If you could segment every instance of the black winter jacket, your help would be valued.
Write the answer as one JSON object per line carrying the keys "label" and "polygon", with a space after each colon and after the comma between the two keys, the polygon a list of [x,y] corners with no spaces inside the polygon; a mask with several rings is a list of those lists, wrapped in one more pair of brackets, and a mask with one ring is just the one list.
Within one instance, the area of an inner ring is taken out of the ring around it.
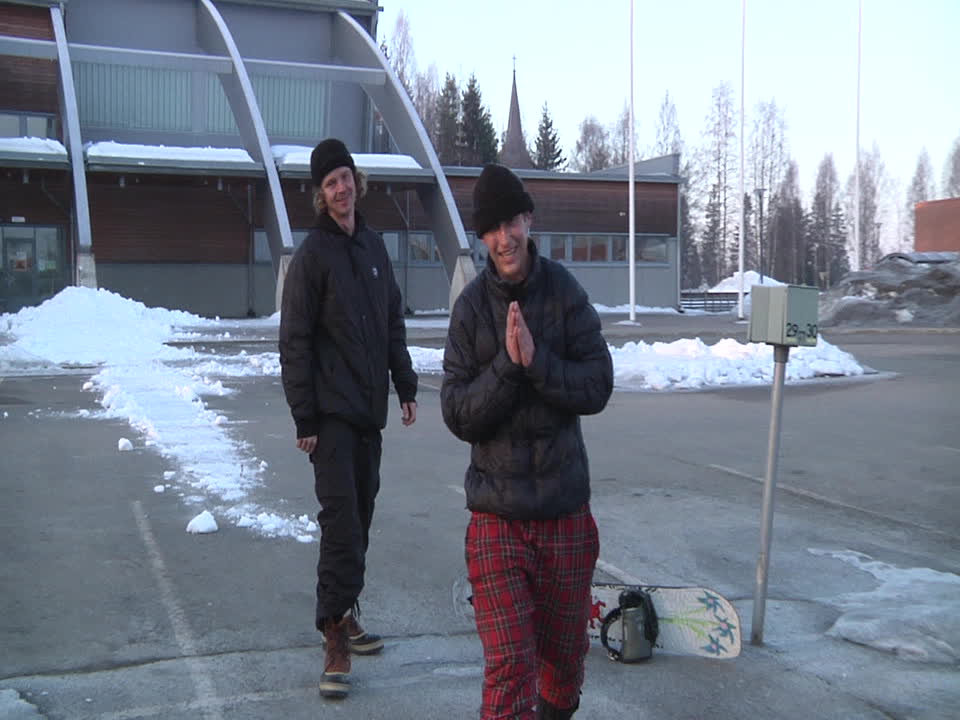
{"label": "black winter jacket", "polygon": [[390,374],[401,403],[415,400],[417,380],[407,348],[400,292],[393,274],[391,262],[381,237],[366,226],[361,215],[357,212],[354,236],[349,238],[329,214],[323,213],[290,262],[283,290],[279,338],[282,383],[297,429],[297,438],[317,434],[321,416],[334,415],[362,430],[382,429],[386,423]]}
{"label": "black winter jacket", "polygon": [[[467,506],[471,511],[495,514],[510,519],[550,519],[576,510],[590,499],[588,461],[578,416],[601,412],[611,395],[613,382],[612,362],[597,315],[582,287],[561,264],[540,257],[531,242],[532,269],[523,283],[511,286],[499,278],[492,262],[464,289],[453,308],[443,362],[442,409],[445,423],[457,437],[473,445],[465,480]],[[511,300],[517,300],[535,343],[535,356],[528,369],[511,361],[505,347],[506,315]]]}

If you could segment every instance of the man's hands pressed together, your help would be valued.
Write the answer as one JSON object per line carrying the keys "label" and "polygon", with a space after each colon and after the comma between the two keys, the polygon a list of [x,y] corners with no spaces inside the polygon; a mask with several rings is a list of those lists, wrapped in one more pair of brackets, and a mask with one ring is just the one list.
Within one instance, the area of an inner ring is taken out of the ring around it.
{"label": "man's hands pressed together", "polygon": [[527,367],[532,363],[535,352],[535,344],[531,334],[520,309],[518,302],[512,301],[508,308],[505,339],[507,352],[512,362]]}

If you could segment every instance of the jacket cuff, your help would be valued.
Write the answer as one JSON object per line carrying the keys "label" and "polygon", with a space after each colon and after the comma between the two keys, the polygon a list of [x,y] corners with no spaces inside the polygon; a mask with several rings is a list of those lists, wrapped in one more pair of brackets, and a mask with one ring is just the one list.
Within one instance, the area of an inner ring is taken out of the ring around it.
{"label": "jacket cuff", "polygon": [[534,355],[533,360],[529,366],[523,369],[526,375],[536,387],[546,382],[550,360],[549,358],[550,352],[543,342],[537,344]]}
{"label": "jacket cuff", "polygon": [[297,439],[318,435],[319,433],[320,425],[319,421],[311,419],[312,420],[295,420],[295,422],[297,433]]}
{"label": "jacket cuff", "polygon": [[497,377],[513,384],[519,384],[523,376],[523,366],[514,363],[510,358],[504,346],[494,358],[491,364],[491,368]]}

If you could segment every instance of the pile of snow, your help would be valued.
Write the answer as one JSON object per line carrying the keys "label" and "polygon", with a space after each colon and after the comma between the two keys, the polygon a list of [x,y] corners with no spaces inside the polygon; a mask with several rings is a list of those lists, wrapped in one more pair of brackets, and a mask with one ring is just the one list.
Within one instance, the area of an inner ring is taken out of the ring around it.
{"label": "pile of snow", "polygon": [[186,528],[186,532],[193,534],[207,534],[217,532],[219,528],[213,515],[209,511],[205,510],[190,520]]}
{"label": "pile of snow", "polygon": [[821,326],[854,325],[893,325],[910,324],[922,326],[960,326],[960,261],[944,263],[915,263],[903,258],[891,257],[878,262],[873,269],[849,273],[833,288],[821,294],[819,314]]}
{"label": "pile of snow", "polygon": [[[749,293],[751,287],[755,285],[772,286],[781,286],[785,284],[765,274],[761,279],[760,273],[750,270],[743,273],[744,281],[744,293]],[[709,289],[708,292],[713,293],[722,293],[739,292],[740,288],[740,272],[738,271],[731,276],[722,280],[717,284]]]}
{"label": "pile of snow", "polygon": [[924,568],[898,568],[853,551],[836,552],[810,549],[811,554],[839,559],[872,575],[880,582],[874,591],[849,593],[836,598],[823,599],[844,611],[827,633],[832,636],[893,653],[905,659],[922,662],[957,664],[960,660],[960,576]]}
{"label": "pile of snow", "polygon": [[17,313],[0,315],[0,332],[11,335],[14,342],[0,347],[0,372],[14,373],[19,366],[57,365],[99,365],[109,362],[114,365],[141,363],[145,361],[183,359],[193,355],[193,351],[174,348],[163,344],[177,336],[176,326],[209,324],[213,322],[189,313],[161,308],[151,308],[106,290],[70,286],[38,306],[21,308]]}
{"label": "pile of snow", "polygon": [[[773,377],[773,348],[765,344],[743,343],[729,337],[709,346],[698,338],[665,343],[627,342],[620,348],[609,346],[613,362],[615,387],[622,390],[687,390],[721,386],[771,384]],[[821,336],[816,347],[794,348],[790,354],[786,370],[786,380],[793,381],[822,377],[863,375],[865,371],[852,355],[827,342]],[[418,373],[442,373],[443,349],[411,347],[410,352],[414,367]]]}

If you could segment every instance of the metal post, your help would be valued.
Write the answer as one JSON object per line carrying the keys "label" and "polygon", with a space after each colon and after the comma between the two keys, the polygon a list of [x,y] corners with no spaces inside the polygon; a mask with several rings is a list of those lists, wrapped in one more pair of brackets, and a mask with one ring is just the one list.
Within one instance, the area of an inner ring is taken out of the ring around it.
{"label": "metal post", "polygon": [[740,150],[739,185],[739,239],[738,262],[739,278],[737,311],[739,320],[744,320],[744,294],[745,290],[744,265],[745,224],[744,179],[745,166],[744,149],[745,105],[745,24],[746,0],[742,0],[741,58]]}
{"label": "metal post", "polygon": [[759,266],[760,284],[763,285],[764,274],[763,251],[764,232],[763,213],[763,194],[766,188],[756,188],[759,200],[759,222],[758,245],[758,251],[759,255],[758,262]]}
{"label": "metal post", "polygon": [[773,516],[773,505],[779,450],[783,392],[785,373],[790,347],[785,345],[774,345],[774,378],[772,392],[771,418],[768,442],[768,453],[762,503],[760,552],[757,563],[752,625],[751,630],[751,643],[755,645],[763,645],[763,631]]}
{"label": "metal post", "polygon": [[629,208],[628,248],[629,280],[629,322],[635,322],[636,318],[635,300],[636,292],[635,239],[635,165],[634,110],[634,96],[633,87],[634,83],[633,52],[634,33],[633,29],[634,21],[634,2],[630,1],[630,29],[629,33],[630,45],[629,55],[630,59],[629,126],[629,170],[628,174]]}

